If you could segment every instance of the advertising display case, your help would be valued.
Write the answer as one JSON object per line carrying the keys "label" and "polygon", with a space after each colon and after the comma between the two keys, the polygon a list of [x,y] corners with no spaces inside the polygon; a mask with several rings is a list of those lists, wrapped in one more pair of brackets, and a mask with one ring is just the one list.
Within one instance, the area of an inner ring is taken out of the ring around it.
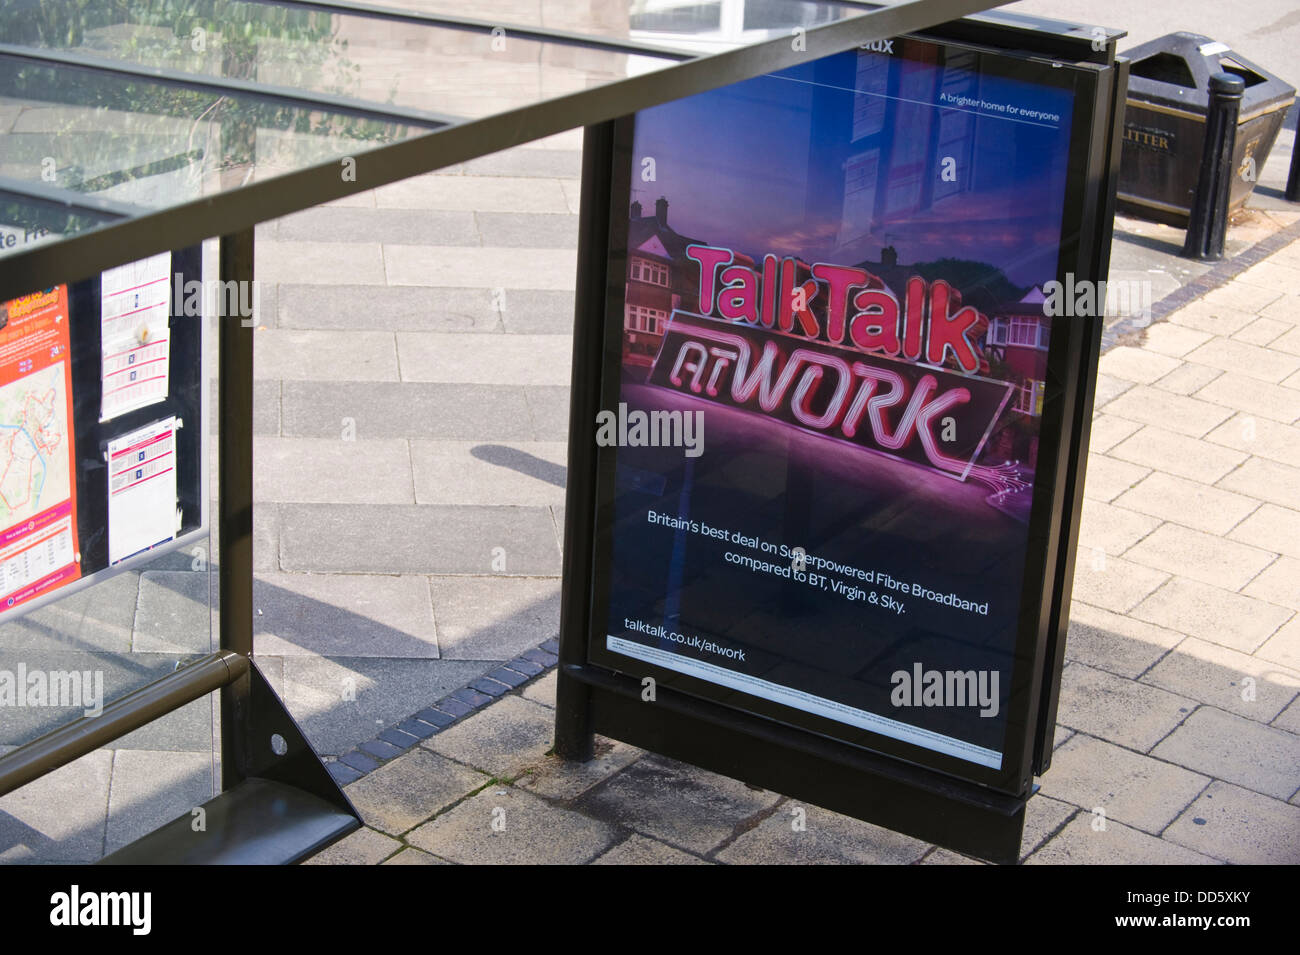
{"label": "advertising display case", "polygon": [[112,268],[93,278],[50,288],[4,303],[0,339],[0,548],[0,623],[196,540],[206,544],[208,506],[206,444],[208,402],[205,369],[206,325],[200,312],[203,291],[200,245]]}
{"label": "advertising display case", "polygon": [[588,193],[583,213],[604,220],[605,255],[580,272],[579,324],[591,322],[591,341],[575,343],[575,369],[600,354],[584,398],[576,375],[571,441],[592,434],[585,486],[569,484],[572,531],[565,558],[590,557],[589,575],[567,572],[557,735],[577,757],[592,730],[996,861],[1014,861],[1033,776],[1048,766],[1102,310],[1078,293],[1105,278],[1122,64],[1080,42],[1080,58],[1035,53],[1022,34],[960,24],[882,41],[624,117],[588,139],[609,165],[605,202]]}

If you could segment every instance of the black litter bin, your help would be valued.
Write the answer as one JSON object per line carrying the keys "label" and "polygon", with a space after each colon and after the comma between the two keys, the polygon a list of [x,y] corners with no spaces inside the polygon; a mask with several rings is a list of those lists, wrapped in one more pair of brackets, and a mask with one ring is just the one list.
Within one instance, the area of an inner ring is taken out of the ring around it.
{"label": "black litter bin", "polygon": [[1225,71],[1241,78],[1245,84],[1237,130],[1228,213],[1238,210],[1249,196],[1295,95],[1295,89],[1219,42],[1198,34],[1179,32],[1142,44],[1123,54],[1131,60],[1117,205],[1120,212],[1185,228],[1197,182],[1209,99],[1209,76]]}

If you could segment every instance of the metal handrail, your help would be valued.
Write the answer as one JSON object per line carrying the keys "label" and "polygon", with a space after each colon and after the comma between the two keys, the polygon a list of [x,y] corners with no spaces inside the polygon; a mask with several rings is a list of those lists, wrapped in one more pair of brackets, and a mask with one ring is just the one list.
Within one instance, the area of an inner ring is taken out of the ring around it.
{"label": "metal handrail", "polygon": [[79,718],[23,745],[0,758],[0,797],[198,698],[228,685],[248,673],[250,660],[241,654],[223,650],[211,654],[157,680],[107,705],[99,716]]}

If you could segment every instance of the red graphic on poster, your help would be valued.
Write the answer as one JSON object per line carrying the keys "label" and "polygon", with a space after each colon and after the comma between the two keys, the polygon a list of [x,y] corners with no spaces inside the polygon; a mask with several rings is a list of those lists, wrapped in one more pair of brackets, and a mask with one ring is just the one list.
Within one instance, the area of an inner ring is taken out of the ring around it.
{"label": "red graphic on poster", "polygon": [[4,303],[0,317],[0,613],[80,578],[75,492],[75,467],[67,287],[61,285]]}

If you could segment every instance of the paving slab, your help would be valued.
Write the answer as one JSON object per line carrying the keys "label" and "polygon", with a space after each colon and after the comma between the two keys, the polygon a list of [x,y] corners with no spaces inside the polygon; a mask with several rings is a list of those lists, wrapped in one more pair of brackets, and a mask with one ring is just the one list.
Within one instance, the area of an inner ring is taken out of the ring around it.
{"label": "paving slab", "polygon": [[1151,752],[1154,756],[1285,801],[1300,788],[1300,736],[1283,731],[1210,706],[1202,706]]}
{"label": "paving slab", "polygon": [[287,571],[303,573],[343,573],[347,572],[439,574],[480,574],[493,572],[493,565],[505,553],[507,573],[524,576],[559,576],[561,568],[550,511],[544,507],[397,505],[358,505],[344,509],[328,505],[292,504],[281,509],[281,566]]}
{"label": "paving slab", "polygon": [[533,385],[563,386],[569,384],[572,346],[562,335],[486,335],[451,333],[398,332],[395,337],[402,381],[468,384],[491,384],[503,382],[522,386]]}
{"label": "paving slab", "polygon": [[479,240],[483,246],[497,248],[514,248],[531,247],[576,249],[578,245],[578,217],[566,211],[559,214],[534,214],[515,212],[479,212],[475,214]]}
{"label": "paving slab", "polygon": [[352,833],[302,863],[308,865],[373,865],[378,864],[401,848],[401,843],[382,833],[368,827],[364,827]]}
{"label": "paving slab", "polygon": [[1295,510],[1300,510],[1300,469],[1258,457],[1252,457],[1218,482],[1218,486]]}
{"label": "paving slab", "polygon": [[411,832],[406,839],[411,845],[453,862],[463,864],[582,864],[593,860],[619,840],[622,834],[618,829],[591,817],[557,807],[517,788],[493,785]]}
{"label": "paving slab", "polygon": [[87,589],[66,596],[0,626],[0,644],[4,649],[0,664],[8,666],[7,661],[16,653],[30,649],[64,648],[69,650],[102,651],[109,653],[124,653],[130,650],[139,590],[139,573],[124,572]]}
{"label": "paving slab", "polygon": [[1187,578],[1236,592],[1278,557],[1275,553],[1167,522],[1125,552],[1125,559]]}
{"label": "paving slab", "polygon": [[1141,681],[1259,722],[1269,722],[1285,708],[1300,690],[1300,670],[1279,665],[1263,656],[1264,648],[1256,655],[1249,655],[1189,636],[1141,677]]}
{"label": "paving slab", "polygon": [[377,735],[383,729],[394,726],[441,697],[461,687],[496,665],[490,662],[392,658],[287,656],[284,660],[283,700],[318,754],[339,756]]}
{"label": "paving slab", "polygon": [[421,850],[407,847],[380,864],[385,865],[450,865],[447,861]]}
{"label": "paving slab", "polygon": [[920,864],[927,865],[987,865],[984,862],[952,851],[940,848],[934,848],[925,858],[921,860]]}
{"label": "paving slab", "polygon": [[413,441],[409,449],[414,475],[415,500],[420,504],[545,506],[564,503],[567,445],[560,442],[437,442]]}
{"label": "paving slab", "polygon": [[1094,400],[1094,409],[1100,410],[1124,393],[1131,389],[1134,385],[1133,381],[1102,373],[1098,373],[1096,381]]}
{"label": "paving slab", "polygon": [[387,244],[383,246],[384,275],[389,286],[412,285],[416,286],[509,288],[513,286],[522,288],[573,291],[576,274],[576,250],[561,248],[517,248],[505,253],[501,249],[443,246],[422,246]]}
{"label": "paving slab", "polygon": [[1185,638],[1182,634],[1074,600],[1071,606],[1065,652],[1067,660],[1076,660],[1089,666],[1133,679],[1147,670]]}
{"label": "paving slab", "polygon": [[119,748],[114,752],[104,851],[112,852],[144,836],[161,826],[183,816],[193,817],[193,811],[217,795],[220,785],[215,775],[212,752],[145,751]]}
{"label": "paving slab", "polygon": [[1215,337],[1185,355],[1187,361],[1210,366],[1233,374],[1276,384],[1300,368],[1300,358],[1239,340],[1241,333],[1258,323],[1253,322],[1240,331],[1235,338]]}
{"label": "paving slab", "polygon": [[1296,698],[1279,716],[1275,718],[1271,725],[1300,736],[1300,697]]}
{"label": "paving slab", "polygon": [[631,765],[605,784],[589,792],[574,803],[574,807],[612,824],[626,827],[677,847],[703,855],[709,853],[755,816],[775,806],[781,797],[777,794],[752,788],[742,783],[656,755],[649,755]]}
{"label": "paving slab", "polygon": [[1191,437],[1200,437],[1232,416],[1232,411],[1217,404],[1194,397],[1181,396],[1145,385],[1136,385],[1105,406],[1108,413],[1146,424],[1159,426],[1171,431]]}
{"label": "paving slab", "polygon": [[113,753],[109,750],[96,750],[0,798],[0,863],[48,862],[81,863],[98,861],[104,853],[106,826]]}
{"label": "paving slab", "polygon": [[719,861],[731,864],[789,865],[816,864],[911,864],[920,860],[929,848],[928,843],[821,808],[787,800],[756,826],[744,832],[715,855]]}
{"label": "paving slab", "polygon": [[[1119,509],[1127,509],[1217,536],[1225,535],[1260,507],[1259,502],[1253,499],[1168,473],[1154,472],[1140,483],[1116,499],[1114,503]],[[1234,540],[1261,546],[1244,537],[1232,536]],[[1276,551],[1276,547],[1260,549]]]}
{"label": "paving slab", "polygon": [[556,705],[557,671],[553,669],[544,676],[526,686],[521,693],[524,698],[553,709]]}
{"label": "paving slab", "polygon": [[644,752],[628,744],[596,736],[593,758],[585,763],[565,760],[551,753],[529,767],[528,771],[516,780],[516,785],[530,792],[561,802],[572,801],[642,757]]}
{"label": "paving slab", "polygon": [[1270,504],[1263,504],[1228,534],[1230,539],[1266,550],[1300,559],[1300,512]]}
{"label": "paving slab", "polygon": [[285,284],[279,287],[276,327],[309,329],[442,332],[494,332],[502,329],[502,314],[494,305],[493,290],[484,288],[408,286]]}
{"label": "paving slab", "polygon": [[531,767],[543,762],[553,744],[554,734],[554,712],[547,708],[513,695],[504,698],[469,720],[444,730],[420,745],[430,750],[500,779],[513,780]]}
{"label": "paving slab", "polygon": [[1283,423],[1293,423],[1300,415],[1300,391],[1284,385],[1269,383],[1241,374],[1226,372],[1209,383],[1195,393],[1195,398],[1227,409],[1231,409]]}
{"label": "paving slab", "polygon": [[1208,777],[1090,736],[1080,732],[1055,750],[1051,768],[1042,781],[1042,793],[1091,812],[1100,805],[1109,818],[1158,836],[1212,781]]}
{"label": "paving slab", "polygon": [[632,834],[622,842],[602,854],[593,861],[593,865],[710,865],[710,862],[657,841],[637,834]]}
{"label": "paving slab", "polygon": [[1066,802],[1051,798],[1041,790],[1031,797],[1026,806],[1026,815],[1020,850],[1020,861],[1024,861],[1029,855],[1064,827],[1068,820],[1080,810]]}
{"label": "paving slab", "polygon": [[113,745],[120,748],[147,751],[166,751],[176,753],[192,753],[211,754],[214,741],[214,726],[218,725],[218,693],[214,691],[151,722],[115,740]]}
{"label": "paving slab", "polygon": [[533,385],[524,389],[535,437],[542,441],[567,441],[570,423],[569,416],[569,391],[568,387]]}
{"label": "paving slab", "polygon": [[359,284],[384,285],[384,264],[380,242],[336,242],[260,240],[256,245],[256,271],[258,280],[263,283],[291,282],[309,274],[314,284]]}
{"label": "paving slab", "polygon": [[286,328],[258,330],[255,336],[254,374],[257,378],[290,381],[395,381],[399,379],[398,359],[394,335],[386,331],[346,331]]}
{"label": "paving slab", "polygon": [[1143,752],[1148,751],[1178,726],[1197,707],[1194,701],[1152,686],[1134,682],[1078,663],[1071,663],[1063,670],[1058,722],[1071,728]]}
{"label": "paving slab", "polygon": [[1228,862],[1245,865],[1294,865],[1300,862],[1300,807],[1216,780],[1165,832],[1164,838],[1168,841]]}
{"label": "paving slab", "polygon": [[1154,387],[1179,395],[1193,395],[1225,372],[1209,366],[1186,362],[1153,383]]}
{"label": "paving slab", "polygon": [[1172,357],[1183,357],[1212,338],[1212,334],[1172,322],[1157,322],[1146,329],[1143,345],[1144,350]]}
{"label": "paving slab", "polygon": [[566,290],[544,289],[529,289],[512,287],[507,289],[493,289],[493,293],[500,306],[500,316],[505,332],[512,334],[550,334],[572,336],[575,320],[575,307],[574,296]]}
{"label": "paving slab", "polygon": [[1141,348],[1128,346],[1119,346],[1109,350],[1100,360],[1099,369],[1101,373],[1142,384],[1151,384],[1169,373],[1180,365],[1180,360]]}
{"label": "paving slab", "polygon": [[1183,577],[1174,577],[1132,609],[1132,615],[1138,619],[1246,653],[1251,653],[1292,616],[1292,611],[1270,603]]}
{"label": "paving slab", "polygon": [[277,220],[276,240],[283,242],[327,242],[380,244],[399,236],[404,244],[425,245],[458,245],[477,246],[482,244],[474,213],[467,210],[388,208],[370,209],[326,206],[305,210]]}
{"label": "paving slab", "polygon": [[172,571],[147,571],[141,574],[132,647],[133,653],[201,654],[211,652],[218,641],[211,609],[216,581],[208,572]]}
{"label": "paving slab", "polygon": [[565,213],[569,211],[559,179],[545,179],[534,176],[469,175],[462,173],[455,177],[436,174],[420,175],[374,189],[374,195],[378,209],[425,210],[461,210],[471,212],[491,211],[509,213]]}
{"label": "paving slab", "polygon": [[1243,594],[1294,610],[1300,611],[1300,560],[1284,556],[1280,558],[1254,579],[1242,590]]}
{"label": "paving slab", "polygon": [[411,457],[407,441],[396,439],[349,439],[341,433],[331,438],[293,438],[266,436],[254,439],[254,501],[348,504],[397,504],[414,503]]}
{"label": "paving slab", "polygon": [[1086,498],[1109,502],[1135,485],[1151,472],[1149,468],[1122,461],[1108,455],[1090,453],[1087,462],[1084,493]]}
{"label": "paving slab", "polygon": [[1153,425],[1147,425],[1135,434],[1109,450],[1108,456],[1181,477],[1204,484],[1212,484],[1228,474],[1248,458],[1246,453],[1213,445],[1207,445],[1205,441]]}
{"label": "paving slab", "polygon": [[1109,555],[1116,556],[1122,554],[1157,528],[1161,523],[1159,519],[1139,513],[1132,509],[1114,506],[1098,501],[1085,499],[1083,503],[1078,542],[1079,549],[1092,549],[1099,548]]}
{"label": "paving slab", "polygon": [[417,575],[341,574],[298,574],[259,573],[254,580],[254,639],[258,654],[412,658],[437,658],[440,652],[427,579]]}
{"label": "paving slab", "polygon": [[1107,556],[1104,550],[1085,555],[1081,553],[1076,561],[1073,591],[1075,598],[1087,603],[1120,613],[1130,610],[1169,579],[1169,574],[1122,558]]}
{"label": "paving slab", "polygon": [[345,787],[344,791],[369,827],[394,836],[399,835],[446,809],[490,782],[489,776],[429,751],[417,747],[385,764],[359,780]]}
{"label": "paving slab", "polygon": [[[429,586],[438,623],[438,637],[441,654],[448,659],[507,660],[536,646],[559,632],[560,582],[558,578],[524,578],[501,576],[430,577]],[[509,551],[503,556],[509,568]]]}
{"label": "paving slab", "polygon": [[1256,320],[1256,314],[1243,306],[1236,308],[1223,302],[1222,296],[1214,296],[1213,300],[1207,295],[1179,309],[1168,319],[1171,323],[1213,335],[1231,335],[1242,329]]}
{"label": "paving slab", "polygon": [[1059,833],[1027,858],[1027,864],[1086,865],[1209,865],[1218,863],[1216,859],[1111,820],[1104,820],[1104,830],[1095,830],[1094,825],[1102,820],[1090,813],[1080,813]]}
{"label": "paving slab", "polygon": [[348,432],[357,440],[393,438],[408,439],[495,441],[529,441],[535,436],[524,388],[508,384],[480,385],[400,382],[321,382],[285,381],[283,387],[284,436],[339,438]]}
{"label": "paving slab", "polygon": [[1273,282],[1260,282],[1262,273],[1257,272],[1248,280],[1243,278],[1252,270],[1247,272],[1204,295],[1204,301],[1208,306],[1218,308],[1229,307],[1251,313],[1258,312],[1282,298],[1283,294],[1282,289],[1289,286],[1280,286]]}
{"label": "paving slab", "polygon": [[1092,452],[1098,454],[1104,453],[1144,426],[1137,423],[1103,412],[1094,416],[1089,436],[1089,447]]}
{"label": "paving slab", "polygon": [[1264,643],[1256,652],[1256,656],[1263,660],[1279,664],[1290,669],[1292,673],[1300,671],[1300,615],[1293,618]]}

